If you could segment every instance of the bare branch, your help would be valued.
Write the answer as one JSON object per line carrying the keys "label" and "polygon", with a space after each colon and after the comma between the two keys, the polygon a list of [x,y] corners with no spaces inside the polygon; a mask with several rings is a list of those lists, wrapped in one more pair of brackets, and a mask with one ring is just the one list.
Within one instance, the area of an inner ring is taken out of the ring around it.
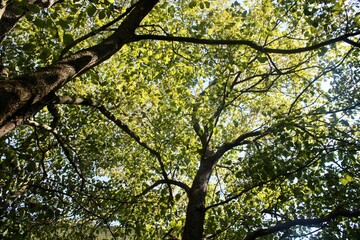
{"label": "bare branch", "polygon": [[360,217],[360,210],[352,211],[341,209],[335,209],[330,213],[322,217],[316,218],[300,219],[296,219],[292,220],[282,223],[276,224],[275,226],[267,228],[262,228],[258,229],[253,232],[249,233],[244,239],[245,240],[254,240],[260,237],[287,230],[293,227],[299,226],[312,227],[316,226],[320,226],[324,223],[326,223],[334,220],[341,217],[350,218]]}
{"label": "bare branch", "polygon": [[47,106],[48,110],[53,117],[53,119],[50,125],[51,128],[55,128],[58,124],[60,120],[61,116],[58,110],[55,106],[54,104],[50,104]]}
{"label": "bare branch", "polygon": [[102,105],[100,102],[85,98],[78,97],[62,96],[60,97],[56,97],[54,103],[59,104],[73,104],[93,107],[97,108],[102,114],[110,120],[117,126],[121,129],[133,139],[140,145],[146,149],[160,161],[160,165],[163,171],[164,173],[165,169],[163,163],[162,164],[160,153],[155,150],[148,145],[147,143],[143,142],[139,136],[127,126],[124,122],[119,119]]}
{"label": "bare branch", "polygon": [[360,43],[359,42],[355,42],[349,39],[345,39],[344,42],[345,42],[355,47],[356,47],[360,48]]}
{"label": "bare branch", "polygon": [[36,184],[32,184],[29,186],[34,187],[35,187],[44,191],[51,192],[51,193],[58,194],[70,197],[74,203],[75,203],[83,210],[87,213],[93,216],[94,216],[99,219],[103,219],[103,217],[97,214],[93,211],[86,207],[72,195],[69,193],[65,191],[59,191],[61,190],[47,188],[43,186]]}
{"label": "bare branch", "polygon": [[140,197],[145,195],[153,189],[159,185],[164,184],[169,184],[177,186],[181,188],[187,193],[189,192],[190,188],[189,186],[184,183],[175,180],[167,179],[162,179],[164,180],[159,180],[155,182],[155,183],[148,187],[138,195],[135,197]]}
{"label": "bare branch", "polygon": [[136,38],[138,40],[154,40],[184,42],[197,44],[214,45],[243,45],[248,46],[260,52],[266,53],[289,54],[293,54],[305,52],[315,50],[325,46],[334,44],[338,42],[347,42],[351,41],[348,38],[352,36],[356,36],[360,34],[360,32],[354,32],[356,33],[351,33],[339,36],[339,37],[324,41],[323,42],[306,47],[302,47],[294,49],[277,49],[264,47],[252,41],[248,40],[224,40],[204,39],[188,37],[169,36],[159,35],[153,35],[149,34],[145,35],[137,35]]}
{"label": "bare branch", "polygon": [[205,128],[201,128],[199,119],[198,119],[196,115],[198,111],[198,106],[196,103],[193,107],[192,114],[192,118],[193,128],[195,132],[199,138],[201,142],[203,150],[205,150],[207,147],[207,133]]}

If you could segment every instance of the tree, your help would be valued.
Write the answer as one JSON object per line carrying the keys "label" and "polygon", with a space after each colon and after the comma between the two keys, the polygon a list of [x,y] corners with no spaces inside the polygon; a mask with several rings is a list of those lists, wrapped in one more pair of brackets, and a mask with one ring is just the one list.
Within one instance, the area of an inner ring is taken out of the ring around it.
{"label": "tree", "polygon": [[306,236],[328,238],[354,239],[359,237],[359,186],[360,182],[359,139],[359,55],[360,17],[356,1],[200,1],[173,1],[141,0],[137,2],[104,0],[64,1],[3,1],[0,9],[1,77],[0,92],[1,180],[0,228],[3,238],[68,239],[106,238],[123,239],[263,239],[294,238]]}

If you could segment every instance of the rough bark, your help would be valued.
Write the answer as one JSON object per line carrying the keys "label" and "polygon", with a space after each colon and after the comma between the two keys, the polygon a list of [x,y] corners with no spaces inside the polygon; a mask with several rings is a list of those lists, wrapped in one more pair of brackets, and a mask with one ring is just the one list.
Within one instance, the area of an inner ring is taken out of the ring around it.
{"label": "rough bark", "polygon": [[215,162],[205,157],[201,162],[191,188],[188,193],[189,202],[188,203],[186,215],[186,220],[183,233],[183,240],[201,240],[203,236],[205,219],[205,200],[208,188],[208,183],[212,173]]}
{"label": "rough bark", "polygon": [[65,84],[76,77],[106,60],[122,48],[122,45],[135,41],[135,31],[141,22],[154,7],[158,0],[142,0],[137,4],[112,35],[99,44],[66,57],[50,66],[40,69],[36,72],[9,80],[1,80],[0,89],[0,138],[17,126],[22,124],[25,119],[32,115],[51,102],[55,92]]}

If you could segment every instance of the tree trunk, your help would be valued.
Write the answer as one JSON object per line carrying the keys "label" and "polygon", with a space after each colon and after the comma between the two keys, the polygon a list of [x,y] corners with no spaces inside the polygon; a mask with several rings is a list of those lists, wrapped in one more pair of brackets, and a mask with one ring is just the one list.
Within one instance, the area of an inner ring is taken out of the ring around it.
{"label": "tree trunk", "polygon": [[[113,34],[99,44],[70,55],[51,65],[40,69],[36,72],[13,79],[0,79],[0,138],[16,127],[22,124],[25,120],[48,104],[55,95],[56,91],[69,81],[108,59],[122,48],[123,45],[135,41],[135,31],[141,22],[153,8],[159,0],[140,0],[126,17]],[[0,33],[11,30],[0,25]],[[15,19],[8,27],[13,27],[19,19]],[[0,35],[0,42],[2,39],[2,35]],[[4,20],[5,13],[1,20]]]}
{"label": "tree trunk", "polygon": [[201,163],[194,180],[191,188],[188,194],[189,200],[187,208],[186,216],[186,220],[183,233],[183,240],[201,240],[203,236],[205,219],[205,200],[208,188],[208,183],[214,166],[214,162],[209,159],[204,158]]}

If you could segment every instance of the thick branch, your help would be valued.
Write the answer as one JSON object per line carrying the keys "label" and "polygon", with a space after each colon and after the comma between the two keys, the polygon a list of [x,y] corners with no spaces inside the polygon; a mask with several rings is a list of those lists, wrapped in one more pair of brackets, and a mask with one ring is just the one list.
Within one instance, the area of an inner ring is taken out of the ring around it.
{"label": "thick branch", "polygon": [[197,117],[198,110],[198,106],[196,103],[193,107],[192,116],[192,122],[193,128],[195,132],[199,138],[201,142],[204,153],[205,152],[208,146],[207,142],[208,142],[207,136],[208,138],[208,133],[205,128],[201,128],[199,119]]}
{"label": "thick branch", "polygon": [[[0,94],[1,98],[0,113],[0,137],[10,131],[18,125],[22,124],[25,117],[33,114],[43,107],[49,104],[51,98],[44,101],[47,97],[60,88],[69,81],[101,63],[109,58],[122,48],[122,45],[135,41],[134,33],[139,24],[149,13],[159,0],[140,0],[112,35],[100,43],[92,47],[85,49],[73,54],[50,66],[43,68],[38,71],[12,80],[12,82],[19,82],[24,83],[21,90],[26,97],[19,96],[17,86],[11,87],[10,81],[7,85],[11,88],[4,88],[0,84]],[[14,101],[14,99],[22,97],[23,99]]]}
{"label": "thick branch", "polygon": [[344,41],[349,44],[355,47],[356,47],[360,48],[360,44],[358,40],[358,42],[355,42],[349,39],[345,39]]}
{"label": "thick branch", "polygon": [[269,235],[275,233],[289,229],[296,226],[304,226],[308,227],[321,226],[322,224],[330,221],[340,217],[353,218],[358,217],[360,216],[360,212],[359,210],[355,211],[350,211],[342,209],[336,209],[330,213],[329,214],[319,218],[301,219],[297,219],[277,224],[273,227],[265,228],[258,229],[253,232],[249,233],[244,239],[245,240],[253,240],[263,236]]}
{"label": "thick branch", "polygon": [[253,137],[254,137],[257,139],[258,139],[268,134],[266,131],[256,130],[257,131],[253,130],[255,131],[248,132],[241,135],[231,142],[223,144],[216,152],[212,157],[213,159],[213,161],[217,161],[219,159],[228,151],[238,146],[250,143],[251,141],[246,140]]}
{"label": "thick branch", "polygon": [[2,1],[3,5],[1,10],[2,14],[0,16],[0,44],[2,43],[6,35],[17,23],[20,19],[25,13],[25,10],[23,13],[17,14],[15,13],[18,7],[16,3],[13,1],[9,3],[9,1]]}
{"label": "thick branch", "polygon": [[346,42],[355,46],[353,41],[350,42],[349,37],[355,36],[360,34],[360,32],[354,32],[356,33],[351,33],[339,36],[339,37],[324,41],[320,43],[305,47],[298,48],[294,49],[277,49],[264,47],[252,41],[248,40],[223,40],[203,39],[188,37],[169,36],[148,34],[146,35],[137,35],[136,38],[138,40],[156,40],[176,42],[182,42],[198,44],[215,45],[243,45],[248,46],[260,52],[266,53],[289,54],[293,54],[305,52],[315,50],[325,46],[334,44],[338,42]]}

